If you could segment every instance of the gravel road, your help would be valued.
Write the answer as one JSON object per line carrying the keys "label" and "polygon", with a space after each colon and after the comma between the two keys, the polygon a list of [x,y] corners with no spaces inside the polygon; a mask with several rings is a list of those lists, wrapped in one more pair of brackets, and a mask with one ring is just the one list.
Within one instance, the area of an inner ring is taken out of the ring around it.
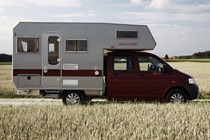
{"label": "gravel road", "polygon": [[29,99],[26,98],[22,99],[0,99],[0,105],[12,105],[16,106],[21,105],[61,105],[63,104],[61,99]]}
{"label": "gravel road", "polygon": [[[34,98],[36,99],[22,98],[12,99],[2,98],[4,99],[0,99],[0,104],[1,106],[8,105],[16,106],[25,105],[63,105],[62,100],[60,99],[42,99]],[[106,100],[102,99],[94,99],[90,102],[93,103],[109,103]],[[189,102],[206,102],[210,103],[210,100],[197,99],[195,100]]]}

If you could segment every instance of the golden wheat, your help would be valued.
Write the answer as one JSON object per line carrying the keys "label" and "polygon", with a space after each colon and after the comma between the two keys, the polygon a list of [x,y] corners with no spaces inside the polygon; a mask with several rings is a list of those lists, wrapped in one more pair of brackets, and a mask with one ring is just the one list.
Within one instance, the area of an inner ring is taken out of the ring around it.
{"label": "golden wheat", "polygon": [[[175,140],[188,139],[196,140],[199,139],[210,140],[210,110],[209,103],[172,104],[131,103],[133,104],[126,103],[122,104],[114,103],[109,104],[97,104],[82,106],[64,106],[58,105],[30,106],[0,106],[0,139],[9,139],[13,140],[20,139],[30,139],[28,140],[37,139],[68,139],[70,140],[79,139],[83,140],[122,139],[120,140],[129,139],[171,139]],[[208,69],[210,68],[210,63],[171,63],[174,67],[179,69],[194,76],[201,90],[204,90],[207,94],[210,90]],[[0,92],[7,94],[11,92],[15,95],[15,88],[11,80],[11,66],[0,66]]]}
{"label": "golden wheat", "polygon": [[10,65],[0,65],[0,95],[4,95],[11,94],[9,95],[14,94],[16,94],[16,89],[11,79],[12,79],[12,66]]}
{"label": "golden wheat", "polygon": [[137,103],[133,104],[127,103],[122,104],[113,103],[109,104],[97,104],[82,106],[63,106],[57,105],[53,106],[19,106],[15,107],[11,106],[0,106],[0,139],[9,139],[13,140],[20,139],[30,139],[28,140],[37,139],[41,140],[50,139],[89,140],[106,140],[115,139],[119,140],[154,139],[170,139],[177,140],[188,139],[193,140],[202,139],[206,140],[210,139],[210,109],[209,104],[205,103],[200,104],[196,103],[186,104],[154,104]]}
{"label": "golden wheat", "polygon": [[175,68],[188,74],[194,77],[199,87],[200,92],[207,95],[210,94],[210,73],[209,71],[210,67],[210,63],[201,63],[185,62],[175,62],[171,63],[168,63]]}

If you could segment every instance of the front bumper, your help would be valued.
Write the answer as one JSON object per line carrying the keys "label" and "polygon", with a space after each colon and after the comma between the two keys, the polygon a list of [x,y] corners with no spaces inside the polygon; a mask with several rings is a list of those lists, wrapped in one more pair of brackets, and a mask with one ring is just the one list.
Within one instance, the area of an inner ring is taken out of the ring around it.
{"label": "front bumper", "polygon": [[199,93],[199,88],[197,84],[190,84],[189,89],[189,100],[191,100],[196,99]]}

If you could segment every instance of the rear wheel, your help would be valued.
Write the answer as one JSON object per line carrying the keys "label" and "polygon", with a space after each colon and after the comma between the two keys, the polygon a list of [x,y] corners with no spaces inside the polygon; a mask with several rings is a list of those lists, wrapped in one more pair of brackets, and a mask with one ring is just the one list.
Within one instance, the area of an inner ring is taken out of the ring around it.
{"label": "rear wheel", "polygon": [[84,103],[84,98],[83,94],[79,93],[81,92],[75,91],[66,91],[63,97],[63,103],[66,105],[71,105],[80,104]]}
{"label": "rear wheel", "polygon": [[187,97],[185,92],[182,90],[178,89],[174,89],[170,91],[167,96],[166,99],[167,102],[176,103],[182,103],[187,101]]}

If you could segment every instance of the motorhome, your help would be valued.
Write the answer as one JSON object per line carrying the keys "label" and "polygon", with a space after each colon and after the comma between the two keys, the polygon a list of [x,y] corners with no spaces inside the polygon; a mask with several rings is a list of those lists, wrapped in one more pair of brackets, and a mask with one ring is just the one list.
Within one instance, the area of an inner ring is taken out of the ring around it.
{"label": "motorhome", "polygon": [[125,101],[130,100],[142,100],[149,101],[153,100],[173,102],[191,100],[196,98],[198,94],[198,87],[192,77],[179,71],[174,69],[163,60],[152,53],[144,52],[147,50],[154,50],[156,43],[147,25],[133,25],[123,24],[101,23],[67,23],[45,22],[20,22],[13,30],[13,81],[17,89],[17,94],[39,95],[43,95],[55,98],[61,98],[64,104],[74,104],[83,103],[94,98],[103,97],[109,100]]}

